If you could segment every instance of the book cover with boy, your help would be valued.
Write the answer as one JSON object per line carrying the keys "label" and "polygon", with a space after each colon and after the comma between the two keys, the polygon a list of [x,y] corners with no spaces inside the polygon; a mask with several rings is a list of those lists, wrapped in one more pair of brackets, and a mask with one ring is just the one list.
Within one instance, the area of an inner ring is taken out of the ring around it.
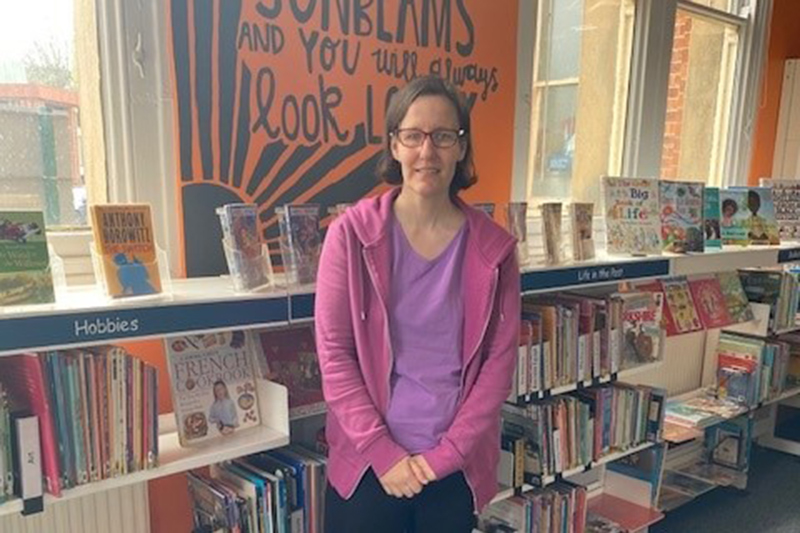
{"label": "book cover with boy", "polygon": [[154,294],[162,292],[151,210],[149,204],[107,204],[90,206],[95,247],[102,265],[102,271],[109,295],[115,298]]}
{"label": "book cover with boy", "polygon": [[720,191],[720,200],[721,218],[720,223],[722,242],[726,245],[746,245],[749,243],[748,232],[748,224],[747,220],[749,215],[747,200],[747,191],[734,189],[724,189]]}
{"label": "book cover with boy", "polygon": [[260,418],[253,362],[253,341],[249,332],[237,330],[222,332],[170,337],[164,339],[170,377],[173,404],[180,441],[182,445],[190,445],[210,439],[232,434],[243,429],[259,425]]}
{"label": "book cover with boy", "polygon": [[706,187],[704,191],[704,250],[710,250],[721,249],[722,245],[720,222],[721,215],[720,204],[720,189],[716,187]]}
{"label": "book cover with boy", "polygon": [[704,247],[703,230],[703,214],[704,208],[703,199],[704,185],[700,183],[659,180],[659,194],[662,245],[665,251],[677,253],[694,252],[702,252]]}
{"label": "book cover with boy", "polygon": [[661,242],[659,209],[659,191],[658,180],[643,178],[607,177],[602,177],[606,230],[607,252],[611,254],[661,254]]}
{"label": "book cover with boy", "polygon": [[51,303],[55,301],[55,295],[49,261],[49,257],[45,231],[44,217],[42,211],[0,211],[0,306]]}
{"label": "book cover with boy", "polygon": [[746,191],[747,216],[746,224],[748,239],[751,244],[772,245],[780,244],[779,232],[771,188],[767,187],[736,187],[732,189]]}

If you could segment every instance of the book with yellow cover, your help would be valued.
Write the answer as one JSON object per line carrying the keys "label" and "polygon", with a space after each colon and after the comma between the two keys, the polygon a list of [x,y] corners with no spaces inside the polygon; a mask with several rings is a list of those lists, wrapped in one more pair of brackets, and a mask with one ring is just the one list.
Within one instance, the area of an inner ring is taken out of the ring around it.
{"label": "book with yellow cover", "polygon": [[159,272],[150,206],[146,204],[91,205],[92,222],[96,251],[102,264],[103,274],[109,295],[116,298],[160,293],[162,289]]}

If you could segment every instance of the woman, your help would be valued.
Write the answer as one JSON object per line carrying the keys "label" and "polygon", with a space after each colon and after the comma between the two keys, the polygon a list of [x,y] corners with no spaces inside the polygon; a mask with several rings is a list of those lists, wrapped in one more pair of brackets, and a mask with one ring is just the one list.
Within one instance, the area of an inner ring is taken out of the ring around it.
{"label": "woman", "polygon": [[386,114],[386,145],[379,171],[386,182],[398,186],[378,197],[363,200],[332,222],[323,247],[317,282],[315,321],[324,395],[329,409],[326,430],[329,450],[326,533],[471,533],[476,514],[493,496],[497,490],[496,471],[499,454],[499,410],[509,392],[518,343],[520,302],[519,276],[514,239],[481,212],[467,206],[456,194],[475,183],[468,109],[452,85],[432,76],[415,80],[394,95]]}
{"label": "woman", "polygon": [[220,433],[224,435],[232,433],[238,425],[238,417],[236,407],[233,401],[230,397],[226,383],[222,380],[216,380],[213,385],[213,389],[214,401],[209,410],[209,423],[216,424]]}

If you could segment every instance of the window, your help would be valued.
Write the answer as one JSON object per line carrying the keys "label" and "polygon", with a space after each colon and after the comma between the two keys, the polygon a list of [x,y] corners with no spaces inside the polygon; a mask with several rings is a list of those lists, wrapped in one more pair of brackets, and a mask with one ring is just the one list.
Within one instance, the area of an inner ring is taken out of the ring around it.
{"label": "window", "polygon": [[606,174],[619,174],[621,167],[635,17],[635,0],[541,0],[538,4],[532,95],[531,144],[529,165],[528,202],[535,203],[550,198],[596,200],[599,193],[599,176]]}
{"label": "window", "polygon": [[80,24],[83,33],[77,35],[75,28],[87,13],[94,14],[94,2],[86,0],[28,0],[24,2],[7,2],[0,6],[0,208],[30,208],[44,211],[46,224],[52,229],[87,225],[86,209],[89,198],[104,200],[104,173],[101,118],[97,86],[97,41],[89,24]]}
{"label": "window", "polygon": [[[676,14],[671,58],[660,176],[667,179],[686,179],[702,181],[715,186],[725,186],[723,178],[728,151],[734,95],[734,86],[741,41],[740,37],[745,21],[722,15],[725,11],[702,9],[698,4],[679,4]],[[709,7],[726,10],[731,7],[728,0],[705,0]]]}

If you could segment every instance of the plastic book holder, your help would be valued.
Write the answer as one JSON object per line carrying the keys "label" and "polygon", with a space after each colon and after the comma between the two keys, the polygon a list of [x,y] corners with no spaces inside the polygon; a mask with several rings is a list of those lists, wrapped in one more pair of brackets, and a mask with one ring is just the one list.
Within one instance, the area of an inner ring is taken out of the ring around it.
{"label": "plastic book holder", "polygon": [[[90,244],[90,249],[95,278],[104,296],[110,300],[118,301],[123,300],[135,300],[137,301],[155,299],[168,299],[172,297],[172,281],[168,266],[168,257],[165,251],[156,245],[157,265],[161,283],[161,292],[149,294],[135,294],[115,296],[111,294],[103,265],[103,259],[101,254],[97,252],[96,244],[93,240]],[[144,266],[152,265],[150,263],[145,263]]]}
{"label": "plastic book holder", "polygon": [[275,286],[275,280],[268,246],[262,243],[260,255],[249,257],[231,246],[224,238],[222,243],[231,279],[236,292],[258,292]]}

